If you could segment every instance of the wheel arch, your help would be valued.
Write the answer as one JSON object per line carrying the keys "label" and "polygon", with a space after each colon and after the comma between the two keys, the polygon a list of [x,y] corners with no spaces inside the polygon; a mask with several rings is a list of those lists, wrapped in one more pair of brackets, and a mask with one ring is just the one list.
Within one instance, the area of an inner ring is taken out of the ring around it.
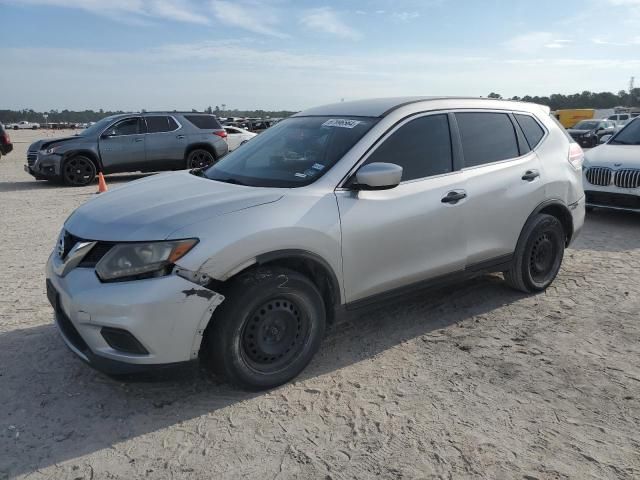
{"label": "wheel arch", "polygon": [[573,216],[565,203],[558,199],[550,199],[540,204],[531,214],[528,218],[527,222],[534,216],[538,214],[547,214],[553,216],[559,220],[562,225],[566,235],[565,246],[569,245],[574,234]]}
{"label": "wheel arch", "polygon": [[68,160],[73,157],[79,155],[85,156],[91,160],[94,164],[96,168],[96,173],[102,172],[104,173],[103,167],[99,157],[96,153],[90,150],[86,149],[79,149],[77,150],[72,150],[65,152],[61,166]]}
{"label": "wheel arch", "polygon": [[188,145],[185,151],[184,160],[186,161],[191,152],[197,149],[202,149],[207,151],[213,155],[214,161],[218,161],[218,156],[213,146],[209,144],[204,142],[199,142],[201,143],[196,143]]}

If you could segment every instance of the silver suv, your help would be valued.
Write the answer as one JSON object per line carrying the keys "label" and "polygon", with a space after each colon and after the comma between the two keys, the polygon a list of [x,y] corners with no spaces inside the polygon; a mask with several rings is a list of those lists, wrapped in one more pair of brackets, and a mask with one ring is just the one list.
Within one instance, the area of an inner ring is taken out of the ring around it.
{"label": "silver suv", "polygon": [[302,371],[319,347],[325,328],[345,313],[421,288],[490,272],[503,272],[508,285],[528,293],[546,289],[558,273],[565,249],[583,226],[585,207],[581,178],[582,151],[541,105],[494,100],[453,98],[396,98],[342,103],[310,109],[277,124],[210,168],[159,175],[134,182],[89,201],[74,212],[66,222],[47,264],[47,293],[56,313],[56,322],[68,346],[85,361],[111,374],[199,359],[222,376],[246,388],[261,389],[284,383]]}

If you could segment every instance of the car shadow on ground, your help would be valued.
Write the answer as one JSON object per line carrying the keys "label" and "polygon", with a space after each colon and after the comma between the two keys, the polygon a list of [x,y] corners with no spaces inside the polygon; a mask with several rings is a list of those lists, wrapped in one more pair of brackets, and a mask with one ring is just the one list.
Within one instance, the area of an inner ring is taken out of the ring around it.
{"label": "car shadow on ground", "polygon": [[[126,379],[109,377],[95,371],[76,358],[64,345],[53,325],[44,325],[0,334],[0,402],[2,406],[0,440],[0,475],[17,476],[101,450],[121,442],[183,422],[268,393],[248,393],[221,382],[196,365],[152,375],[130,377]],[[498,275],[483,276],[452,287],[418,293],[368,313],[363,313],[331,328],[314,360],[293,384],[279,388],[302,388],[300,382],[313,383],[313,379],[375,356],[408,340],[423,336],[423,341],[429,341],[429,334],[435,330],[455,328],[456,324],[522,299],[524,295],[510,290]],[[23,445],[37,446],[25,451]]]}
{"label": "car shadow on ground", "polygon": [[623,252],[640,248],[640,212],[621,211],[601,209],[596,209],[587,213],[583,231],[571,247],[576,250],[586,250],[602,252]]}

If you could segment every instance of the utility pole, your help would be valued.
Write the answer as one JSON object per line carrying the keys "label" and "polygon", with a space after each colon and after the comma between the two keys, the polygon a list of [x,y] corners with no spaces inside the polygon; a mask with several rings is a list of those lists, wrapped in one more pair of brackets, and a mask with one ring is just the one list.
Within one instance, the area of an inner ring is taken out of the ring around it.
{"label": "utility pole", "polygon": [[633,76],[631,76],[629,84],[629,94],[632,94],[632,92],[635,88],[635,77]]}

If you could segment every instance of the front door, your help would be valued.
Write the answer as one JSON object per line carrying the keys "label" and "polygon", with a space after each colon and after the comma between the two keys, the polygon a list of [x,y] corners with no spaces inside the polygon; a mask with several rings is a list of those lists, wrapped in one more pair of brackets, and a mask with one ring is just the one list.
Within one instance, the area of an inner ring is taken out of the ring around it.
{"label": "front door", "polygon": [[[344,285],[347,301],[352,302],[465,269],[466,242],[463,218],[465,184],[462,172],[454,171],[449,122],[446,114],[431,114],[407,120],[395,128],[369,156],[364,163],[385,162],[398,164],[403,167],[402,183],[395,188],[381,191],[353,191],[339,188],[336,192],[341,222]],[[449,201],[454,193],[460,197],[458,201]]]}
{"label": "front door", "polygon": [[99,147],[102,164],[106,173],[137,171],[141,168],[145,160],[145,137],[143,125],[140,117],[130,117],[117,122],[106,130],[101,136],[99,140]]}
{"label": "front door", "polygon": [[151,116],[145,116],[145,120],[147,128],[147,132],[145,140],[146,154],[146,160],[143,170],[150,171],[155,171],[176,168],[186,168],[186,160],[185,156],[187,141],[186,135],[181,127],[172,116],[166,116],[155,115]]}

